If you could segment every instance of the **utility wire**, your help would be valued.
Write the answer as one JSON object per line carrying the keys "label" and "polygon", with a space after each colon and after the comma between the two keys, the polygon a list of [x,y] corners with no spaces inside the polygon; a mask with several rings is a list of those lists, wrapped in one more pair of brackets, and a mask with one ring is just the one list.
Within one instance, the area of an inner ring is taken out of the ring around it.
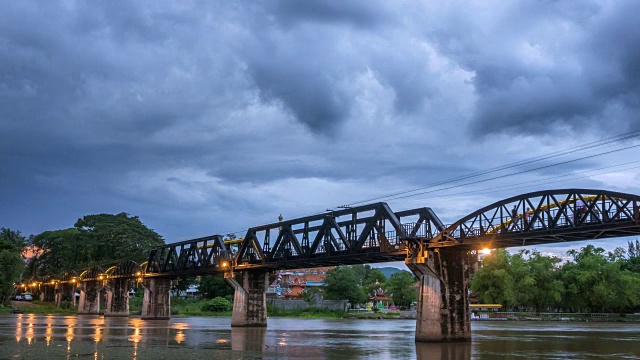
{"label": "utility wire", "polygon": [[431,196],[424,198],[400,201],[396,201],[396,203],[403,203],[423,201],[427,201],[433,199],[437,199],[461,197],[466,197],[470,195],[478,195],[499,192],[505,190],[517,189],[531,187],[529,186],[522,186],[526,184],[533,185],[543,185],[562,182],[569,180],[573,180],[593,176],[617,173],[628,170],[638,169],[640,166],[636,166],[624,168],[613,171],[609,171],[584,175],[578,175],[592,172],[636,163],[640,163],[640,160],[636,161],[620,164],[568,174],[558,176],[554,176],[554,178],[567,178],[550,182],[549,179],[542,179],[521,183],[514,185],[495,186],[490,188],[478,189],[476,190],[443,195]]}
{"label": "utility wire", "polygon": [[613,143],[630,139],[640,136],[640,130],[637,130],[601,140],[571,148],[550,153],[536,157],[492,168],[478,172],[447,180],[412,189],[402,191],[386,195],[379,196],[351,203],[347,205],[349,206],[360,204],[418,191],[429,188],[468,179],[501,171],[559,157],[573,153],[592,149]]}
{"label": "utility wire", "polygon": [[[390,198],[386,201],[392,201],[435,192],[436,191],[443,191],[451,189],[518,175],[534,171],[587,159],[617,152],[640,146],[640,144],[625,147],[583,157],[569,160],[512,173],[452,186],[421,192],[416,192],[418,191],[452,183],[501,171],[522,166],[571,154],[600,147],[621,141],[632,139],[640,136],[640,130],[634,131],[607,138],[597,141],[567,149],[553,152],[543,155],[500,166],[474,173],[416,188],[354,202],[346,206],[351,206],[377,200]],[[233,231],[226,231],[225,234],[241,234],[247,231],[247,227]],[[295,216],[293,218],[317,215],[324,213],[323,211],[319,211]]]}
{"label": "utility wire", "polygon": [[640,144],[630,146],[605,152],[582,157],[580,158],[568,160],[552,164],[542,166],[535,168],[524,170],[514,173],[506,174],[489,178],[446,187],[444,188],[439,188],[421,192],[412,194],[395,197],[387,200],[389,201],[430,193],[447,190],[464,186],[472,185],[489,181],[504,178],[510,177],[548,168],[583,160],[605,155],[629,149],[633,148],[640,147]]}

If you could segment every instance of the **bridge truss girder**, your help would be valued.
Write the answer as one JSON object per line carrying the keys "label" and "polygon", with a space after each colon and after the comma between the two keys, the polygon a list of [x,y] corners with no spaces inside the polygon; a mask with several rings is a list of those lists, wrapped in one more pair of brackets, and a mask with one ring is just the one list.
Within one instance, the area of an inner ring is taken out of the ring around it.
{"label": "bridge truss girder", "polygon": [[[382,202],[351,208],[250,228],[239,248],[235,258],[235,268],[239,270],[244,269],[269,268],[288,268],[354,264],[403,260],[407,253],[407,238],[434,234],[444,228],[441,222],[430,208],[420,208],[396,213],[392,212],[387,204]],[[409,217],[418,218],[414,223],[403,224],[402,220]]]}
{"label": "bridge truss girder", "polygon": [[144,271],[146,275],[169,274],[172,276],[189,275],[195,275],[214,272],[221,272],[225,270],[225,263],[231,265],[232,256],[229,246],[224,243],[222,236],[218,235],[214,235],[200,238],[166,245],[154,248],[150,253]]}
{"label": "bridge truss girder", "polygon": [[639,213],[640,197],[635,195],[609,191],[586,189],[561,189],[563,190],[540,191],[516,196],[499,201],[476,211],[462,218],[425,243],[425,248],[433,248],[455,246],[462,249],[495,248],[543,244],[638,235],[640,231]]}

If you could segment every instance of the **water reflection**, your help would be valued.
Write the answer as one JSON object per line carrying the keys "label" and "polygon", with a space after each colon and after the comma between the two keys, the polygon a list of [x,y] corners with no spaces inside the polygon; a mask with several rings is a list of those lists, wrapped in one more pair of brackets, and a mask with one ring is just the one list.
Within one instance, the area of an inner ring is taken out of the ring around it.
{"label": "water reflection", "polygon": [[267,329],[262,327],[258,328],[253,328],[235,327],[231,329],[231,346],[233,351],[256,352],[262,352],[265,347],[265,340]]}
{"label": "water reflection", "polygon": [[109,359],[114,358],[132,359],[185,358],[209,358],[218,359],[251,358],[353,359],[364,358],[401,359],[503,359],[516,357],[533,358],[637,358],[640,353],[640,327],[634,324],[543,323],[521,322],[473,324],[473,342],[451,343],[413,343],[415,322],[410,321],[270,319],[269,328],[230,328],[230,318],[183,318],[166,321],[149,321],[136,318],[116,318],[26,315],[0,315],[0,358],[44,358],[48,359],[79,358]]}
{"label": "water reflection", "polygon": [[416,342],[416,356],[418,360],[460,360],[471,359],[471,342],[441,343],[426,343]]}

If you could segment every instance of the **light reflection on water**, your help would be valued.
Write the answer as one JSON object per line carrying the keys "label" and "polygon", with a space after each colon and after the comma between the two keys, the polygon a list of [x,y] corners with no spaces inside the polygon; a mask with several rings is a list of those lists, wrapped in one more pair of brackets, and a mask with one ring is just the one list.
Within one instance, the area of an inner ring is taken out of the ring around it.
{"label": "light reflection on water", "polygon": [[413,342],[415,321],[407,320],[367,320],[269,319],[269,328],[230,328],[230,319],[199,317],[173,319],[169,321],[149,321],[136,318],[106,318],[95,316],[18,315],[0,316],[0,358],[41,358],[45,359],[90,357],[97,359],[219,358],[268,358],[341,359],[371,358],[390,359],[496,359],[525,358],[580,359],[589,357],[640,359],[640,324],[533,322],[492,322],[472,323],[473,342],[433,344]]}

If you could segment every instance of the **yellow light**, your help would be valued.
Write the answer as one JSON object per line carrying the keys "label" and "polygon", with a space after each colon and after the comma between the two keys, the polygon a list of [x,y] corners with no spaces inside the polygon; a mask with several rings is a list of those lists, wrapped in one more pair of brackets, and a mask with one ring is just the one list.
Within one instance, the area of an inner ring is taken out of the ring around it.
{"label": "yellow light", "polygon": [[142,282],[142,278],[140,277],[138,278],[137,279],[138,282]]}
{"label": "yellow light", "polygon": [[76,282],[76,279],[72,279],[71,282],[74,283]]}
{"label": "yellow light", "polygon": [[228,264],[225,260],[223,263],[222,261],[222,267],[225,268],[229,265]]}
{"label": "yellow light", "polygon": [[51,284],[54,285],[55,283],[55,281],[51,281]]}
{"label": "yellow light", "polygon": [[140,276],[141,274],[141,273],[139,270],[136,274],[136,276]]}
{"label": "yellow light", "polygon": [[34,282],[33,284],[32,282],[32,286],[34,286],[34,287],[38,284]]}
{"label": "yellow light", "polygon": [[101,274],[99,277],[99,280],[102,280],[103,278],[103,277]]}
{"label": "yellow light", "polygon": [[22,286],[26,288],[26,284],[22,284]]}
{"label": "yellow light", "polygon": [[481,250],[481,253],[487,255],[491,253],[491,250],[489,248],[485,248]]}

